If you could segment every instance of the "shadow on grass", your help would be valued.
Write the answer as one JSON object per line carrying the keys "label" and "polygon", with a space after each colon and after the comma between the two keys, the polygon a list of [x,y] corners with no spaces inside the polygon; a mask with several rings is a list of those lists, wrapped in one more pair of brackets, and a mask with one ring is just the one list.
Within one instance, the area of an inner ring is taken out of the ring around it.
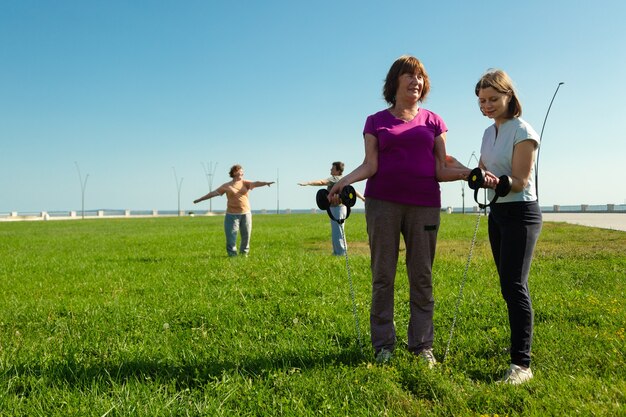
{"label": "shadow on grass", "polygon": [[203,362],[173,363],[165,359],[140,359],[125,361],[120,363],[110,362],[83,364],[75,361],[71,358],[61,363],[42,364],[20,364],[4,369],[2,377],[19,379],[10,384],[8,391],[15,395],[29,396],[30,384],[26,381],[45,380],[47,384],[70,385],[74,387],[92,386],[94,382],[121,384],[128,382],[151,382],[173,384],[179,389],[193,389],[221,380],[224,375],[240,375],[252,378],[258,377],[263,378],[272,373],[279,372],[292,373],[296,368],[299,372],[318,368],[352,366],[365,362],[365,358],[357,346],[352,346],[335,354],[293,353],[258,356],[250,355],[231,362],[226,354],[218,359]]}

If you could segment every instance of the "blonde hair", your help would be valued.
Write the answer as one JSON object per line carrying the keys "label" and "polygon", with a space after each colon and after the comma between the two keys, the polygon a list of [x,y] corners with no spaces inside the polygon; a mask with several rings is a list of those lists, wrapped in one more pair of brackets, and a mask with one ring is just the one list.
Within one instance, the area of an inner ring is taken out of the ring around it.
{"label": "blonde hair", "polygon": [[475,93],[477,97],[481,89],[489,88],[490,87],[502,94],[508,94],[511,98],[508,107],[507,118],[521,117],[522,111],[522,106],[514,87],[513,82],[505,71],[497,69],[490,69],[480,78],[475,87]]}

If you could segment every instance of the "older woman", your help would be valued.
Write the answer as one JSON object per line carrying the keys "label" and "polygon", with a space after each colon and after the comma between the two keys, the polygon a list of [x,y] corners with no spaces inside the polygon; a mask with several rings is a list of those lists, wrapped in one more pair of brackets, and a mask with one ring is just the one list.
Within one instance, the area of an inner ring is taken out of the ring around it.
{"label": "older woman", "polygon": [[233,180],[223,184],[215,190],[195,200],[194,204],[226,193],[227,197],[227,210],[224,221],[224,227],[226,238],[226,248],[228,256],[237,256],[237,251],[236,244],[238,232],[241,229],[241,238],[239,251],[241,255],[247,256],[250,248],[250,239],[252,228],[252,217],[248,195],[251,190],[257,187],[265,186],[269,186],[275,182],[251,181],[243,179],[244,171],[241,165],[233,165],[228,173]]}
{"label": "older woman", "polygon": [[377,362],[384,363],[390,360],[396,345],[396,331],[394,321],[394,284],[399,253],[399,241],[402,234],[406,247],[406,261],[410,290],[410,316],[407,334],[409,351],[422,358],[432,367],[436,362],[432,349],[434,333],[433,322],[434,301],[432,289],[432,268],[440,219],[441,202],[439,182],[465,179],[471,171],[446,154],[446,125],[440,116],[420,106],[430,91],[430,81],[423,64],[414,56],[402,56],[393,63],[387,74],[383,89],[383,95],[389,107],[368,117],[364,126],[365,157],[363,163],[339,181],[330,191],[329,198],[335,201],[342,187],[367,178],[365,193],[366,220],[371,254],[372,286],[372,302],[370,314],[371,339]]}

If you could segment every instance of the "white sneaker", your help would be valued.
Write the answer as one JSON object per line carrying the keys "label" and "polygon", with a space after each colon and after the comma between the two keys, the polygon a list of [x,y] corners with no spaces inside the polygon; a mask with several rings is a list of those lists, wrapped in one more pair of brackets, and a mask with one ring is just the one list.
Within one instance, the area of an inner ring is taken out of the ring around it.
{"label": "white sneaker", "polygon": [[518,385],[528,381],[533,378],[533,374],[530,368],[525,369],[515,364],[511,364],[509,369],[504,376],[499,382],[514,385]]}
{"label": "white sneaker", "polygon": [[420,352],[418,356],[423,360],[425,361],[428,367],[428,368],[432,369],[437,363],[433,352],[432,349],[425,349]]}

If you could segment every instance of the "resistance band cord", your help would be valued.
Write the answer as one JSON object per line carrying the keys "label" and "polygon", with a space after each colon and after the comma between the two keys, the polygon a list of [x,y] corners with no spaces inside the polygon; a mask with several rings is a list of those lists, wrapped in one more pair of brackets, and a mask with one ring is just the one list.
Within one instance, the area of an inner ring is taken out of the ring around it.
{"label": "resistance band cord", "polygon": [[466,263],[458,297],[456,303],[455,312],[453,317],[453,321],[451,327],[448,341],[446,347],[442,363],[445,362],[446,358],[448,354],[453,334],[459,311],[460,306],[460,302],[462,298],[464,288],[466,281],[470,262],[472,257],[472,253],[476,242],[477,234],[479,227],[481,215],[479,211],[477,218],[474,233],[470,247],[469,254]]}
{"label": "resistance band cord", "polygon": [[352,309],[355,322],[355,326],[357,335],[358,344],[362,354],[363,354],[363,346],[360,328],[356,305],[355,296],[349,261],[347,249],[347,244],[344,231],[343,226],[340,222],[335,220],[338,224],[341,231],[342,239],[344,243],[345,252],[344,250],[347,274],[350,292],[352,304]]}

